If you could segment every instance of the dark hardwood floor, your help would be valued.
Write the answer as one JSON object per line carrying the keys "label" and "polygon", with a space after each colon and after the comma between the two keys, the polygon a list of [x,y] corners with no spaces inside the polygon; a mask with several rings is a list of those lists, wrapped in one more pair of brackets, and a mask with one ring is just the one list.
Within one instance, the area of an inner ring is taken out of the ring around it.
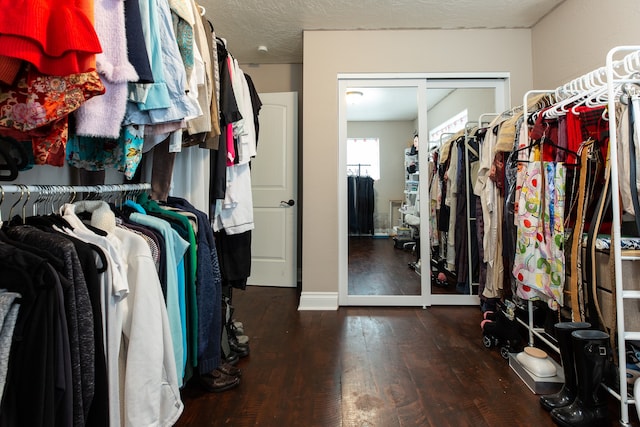
{"label": "dark hardwood floor", "polygon": [[[349,427],[444,426],[554,426],[550,415],[539,406],[538,399],[515,374],[495,349],[487,349],[481,344],[481,312],[475,307],[385,308],[340,307],[337,311],[297,311],[299,295],[294,288],[251,287],[234,293],[235,317],[243,322],[250,339],[251,354],[238,363],[243,372],[240,387],[221,393],[207,393],[193,379],[182,391],[185,409],[176,426]],[[617,403],[611,402],[611,426],[618,425]]]}
{"label": "dark hardwood floor", "polygon": [[[349,295],[420,295],[420,276],[413,270],[409,268],[409,263],[416,262],[416,254],[410,250],[395,248],[393,238],[349,237],[348,289]],[[431,294],[456,294],[455,280],[443,286],[431,285]],[[423,259],[423,271],[430,273],[431,266],[429,262],[425,264]]]}
{"label": "dark hardwood floor", "polygon": [[394,241],[390,238],[375,238],[364,236],[366,237],[349,237],[349,272],[348,282],[350,295],[420,295],[420,276],[408,267],[409,263],[416,261],[416,254],[408,250],[394,248]]}

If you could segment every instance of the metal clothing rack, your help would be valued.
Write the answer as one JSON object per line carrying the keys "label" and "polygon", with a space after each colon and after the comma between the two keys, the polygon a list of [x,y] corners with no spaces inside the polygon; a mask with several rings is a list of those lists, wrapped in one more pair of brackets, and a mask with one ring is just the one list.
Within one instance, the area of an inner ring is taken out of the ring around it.
{"label": "metal clothing rack", "polygon": [[[557,102],[579,94],[588,94],[591,98],[596,94],[601,101],[600,95],[606,95],[609,130],[610,181],[612,196],[612,225],[611,236],[612,246],[609,256],[613,256],[615,276],[616,298],[616,317],[618,361],[618,391],[605,386],[608,392],[620,401],[620,425],[629,426],[629,405],[639,403],[628,396],[625,364],[627,340],[640,340],[640,331],[626,331],[625,324],[624,301],[628,299],[640,300],[640,291],[626,289],[624,285],[625,278],[622,273],[622,261],[640,261],[640,256],[623,256],[621,250],[621,207],[618,195],[620,190],[618,171],[618,161],[616,103],[619,93],[619,85],[623,83],[633,83],[640,84],[640,78],[636,76],[640,71],[640,46],[619,46],[611,49],[606,56],[606,65],[571,81],[553,90],[531,90],[524,94],[523,101],[524,119],[528,118],[527,103],[528,97],[532,94],[554,94]],[[528,328],[531,345],[535,336],[551,347],[554,351],[559,352],[558,348],[546,338],[541,329],[534,328],[532,302],[528,301],[529,320],[527,324],[518,318],[519,322]],[[633,51],[620,60],[613,60],[614,55],[626,51]]]}
{"label": "metal clothing rack", "polygon": [[[621,413],[620,424],[629,425],[628,404],[639,405],[636,401],[629,398],[626,392],[626,363],[626,340],[640,340],[640,331],[626,331],[625,326],[624,299],[640,299],[640,292],[627,290],[624,288],[621,260],[640,260],[638,256],[622,256],[621,249],[621,235],[620,226],[621,209],[619,195],[618,159],[616,125],[616,88],[613,83],[633,82],[640,83],[638,77],[630,78],[632,74],[640,72],[640,46],[621,46],[611,49],[607,54],[605,67],[609,122],[609,139],[611,170],[611,175],[610,179],[612,195],[612,207],[613,215],[611,235],[615,274],[618,358],[619,393],[609,389],[610,394],[619,399]],[[634,51],[619,61],[614,61],[612,56],[621,51]],[[603,69],[598,69],[592,77],[601,77]],[[628,75],[621,75],[616,72],[622,66]],[[636,216],[640,213],[635,211]]]}
{"label": "metal clothing rack", "polygon": [[[69,185],[0,184],[0,206],[5,199],[6,194],[19,194],[19,198],[11,205],[9,212],[9,217],[11,217],[12,211],[18,204],[22,203],[22,217],[26,216],[26,206],[31,200],[34,204],[35,209],[37,203],[50,202],[59,202],[65,200],[63,196],[72,196],[69,200],[71,202],[85,194],[87,199],[99,194],[101,196],[134,193],[147,191],[151,189],[151,183],[142,183],[138,184],[108,184],[91,186]],[[34,194],[38,194],[37,198],[31,199]],[[2,217],[0,213],[0,224],[2,221]]]}
{"label": "metal clothing rack", "polygon": [[[559,352],[557,345],[548,340],[545,334],[543,328],[537,328],[534,326],[533,315],[533,305],[532,301],[528,301],[528,323],[517,317],[515,318],[520,324],[526,327],[529,333],[529,345],[534,346],[534,336],[538,338],[556,352]],[[529,90],[523,97],[523,117],[527,117],[528,113],[527,111],[528,99],[530,95],[535,94],[549,93],[554,91],[548,90]],[[481,128],[484,123],[489,123],[484,119],[487,117],[498,117],[504,113],[493,112],[491,113],[484,113],[479,116],[478,124]],[[481,149],[478,153],[482,153]]]}
{"label": "metal clothing rack", "polygon": [[134,191],[142,191],[151,189],[151,183],[141,183],[139,184],[109,184],[90,186],[68,185],[48,185],[0,184],[0,193],[25,193],[27,192],[34,193],[47,192],[45,191],[53,192],[57,191],[61,193],[92,193],[97,194]]}
{"label": "metal clothing rack", "polygon": [[[358,170],[357,175],[351,175],[354,176],[362,176],[361,172],[361,168],[364,167],[369,167],[372,165],[370,164],[363,164],[360,163],[356,164],[347,164],[347,167],[358,167]],[[366,173],[367,173],[366,169],[365,172]]]}

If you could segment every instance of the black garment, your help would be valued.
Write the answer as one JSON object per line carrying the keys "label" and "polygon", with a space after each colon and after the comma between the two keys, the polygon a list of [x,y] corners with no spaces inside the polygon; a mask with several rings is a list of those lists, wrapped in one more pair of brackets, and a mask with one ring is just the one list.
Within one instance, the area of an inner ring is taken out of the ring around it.
{"label": "black garment", "polygon": [[[72,236],[63,235],[74,244],[84,275],[91,304],[94,326],[95,372],[95,382],[94,395],[92,401],[88,403],[86,422],[87,426],[97,427],[109,425],[109,413],[108,382],[103,333],[101,300],[100,275],[106,271],[107,265],[107,260],[101,248],[82,241]],[[100,272],[97,266],[96,259],[100,264]]]}
{"label": "black garment", "polygon": [[227,283],[236,288],[241,289],[245,289],[247,280],[251,273],[251,231],[238,234],[228,235],[224,229],[215,234],[216,245],[219,259],[223,284]]}
{"label": "black garment", "polygon": [[[505,191],[503,221],[502,225],[503,247],[502,252],[504,260],[504,271],[511,272],[515,261],[516,243],[517,228],[515,224],[515,212],[517,177],[518,164],[511,158],[517,154],[512,153],[510,157],[505,163]],[[513,278],[513,274],[505,275],[508,281],[511,294],[515,295],[517,290],[517,284]],[[504,287],[507,290],[507,281]],[[518,147],[517,142],[513,147]]]}
{"label": "black garment", "polygon": [[216,150],[211,150],[210,171],[210,187],[209,194],[212,207],[211,210],[210,215],[212,215],[215,208],[215,199],[223,200],[226,193],[226,171],[227,151],[226,142],[227,126],[221,126],[221,131],[219,148]]}
{"label": "black garment", "polygon": [[249,90],[252,104],[254,124],[255,127],[256,145],[257,146],[259,139],[259,113],[263,104],[259,97],[258,93],[252,80],[250,76],[246,73],[244,74]]}
{"label": "black garment", "polygon": [[[441,191],[441,203],[439,208],[438,223],[438,230],[442,232],[448,232],[449,226],[450,211],[450,207],[445,204],[448,189],[447,182],[444,178],[447,171],[449,167],[450,159],[450,153],[447,160],[443,165],[442,163],[438,165],[438,176],[440,181]],[[454,144],[450,144],[449,151],[453,145]]]}
{"label": "black garment", "polygon": [[218,150],[214,150],[214,159],[210,165],[210,198],[212,205],[216,199],[224,199],[226,191],[226,180],[227,136],[227,125],[242,119],[232,87],[230,73],[227,62],[228,52],[222,43],[217,43],[220,80],[220,98],[219,102],[220,110],[220,121],[221,135]]}
{"label": "black garment", "polygon": [[126,36],[129,62],[133,65],[139,77],[138,83],[153,83],[154,79],[150,64],[142,28],[142,21],[138,1],[125,1],[124,3]]}
{"label": "black garment", "polygon": [[359,177],[357,189],[358,193],[358,220],[361,233],[370,235],[374,235],[374,180],[370,177]]}
{"label": "black garment", "polygon": [[60,283],[58,275],[46,260],[7,243],[0,242],[0,271],[2,275],[2,287],[21,294],[20,308],[13,335],[5,388],[0,408],[0,425],[6,427],[71,425],[72,417],[72,382],[70,376],[71,366],[64,367],[64,360],[70,360],[66,320],[59,297]]}
{"label": "black garment", "polygon": [[45,249],[62,260],[64,264],[63,269],[59,271],[64,293],[65,312],[69,335],[73,384],[73,411],[74,425],[84,425],[95,391],[95,359],[93,314],[86,283],[80,262],[73,243],[61,235],[45,232],[29,225],[7,228],[7,234],[13,239]]}
{"label": "black garment", "polygon": [[[477,278],[478,264],[478,248],[476,239],[471,239],[471,254],[469,254],[469,230],[472,236],[476,236],[476,223],[474,220],[468,221],[467,202],[467,190],[472,188],[471,182],[466,170],[466,157],[467,153],[464,147],[465,142],[463,138],[458,144],[458,167],[456,205],[455,249],[455,260],[457,281],[460,286],[464,285],[463,293],[468,294],[470,284]],[[472,191],[469,195],[470,206],[475,208],[468,212],[474,216],[477,196]],[[472,264],[472,271],[469,275],[469,256],[471,256]],[[471,152],[469,162],[477,161],[477,157],[471,157]]]}
{"label": "black garment", "polygon": [[348,176],[348,198],[349,234],[365,235],[374,235],[374,181],[371,177],[357,176]]}
{"label": "black garment", "polygon": [[357,201],[356,196],[357,192],[356,187],[357,185],[355,176],[348,176],[347,181],[347,193],[348,215],[348,221],[349,233],[357,233],[359,229],[358,225],[357,208]]}

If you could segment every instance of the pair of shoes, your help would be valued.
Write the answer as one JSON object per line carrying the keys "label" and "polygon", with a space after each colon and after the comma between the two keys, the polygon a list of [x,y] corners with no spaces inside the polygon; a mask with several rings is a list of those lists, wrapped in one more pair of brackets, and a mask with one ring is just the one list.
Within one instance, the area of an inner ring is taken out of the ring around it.
{"label": "pair of shoes", "polygon": [[240,334],[244,334],[244,327],[242,322],[234,320],[232,320],[231,324],[232,324],[236,331]]}
{"label": "pair of shoes", "polygon": [[230,365],[234,365],[235,367],[239,361],[240,356],[235,352],[232,349],[228,354],[224,354],[224,352],[222,352],[222,362]]}
{"label": "pair of shoes", "polygon": [[237,387],[240,383],[240,377],[228,375],[217,369],[211,372],[199,375],[199,380],[202,387],[209,392],[222,392]]}
{"label": "pair of shoes", "polygon": [[236,377],[241,377],[242,373],[241,369],[231,364],[224,362],[219,365],[217,369],[217,370],[221,372],[226,375]]}
{"label": "pair of shoes", "polygon": [[245,357],[249,355],[250,351],[248,343],[246,344],[240,344],[235,336],[230,336],[229,339],[229,345],[232,352],[235,353],[241,358]]}
{"label": "pair of shoes", "polygon": [[230,322],[228,325],[228,329],[229,333],[236,337],[237,341],[242,345],[248,344],[249,340],[248,336],[244,334],[244,330],[236,326],[236,323],[240,323],[240,325],[243,325],[239,322]]}

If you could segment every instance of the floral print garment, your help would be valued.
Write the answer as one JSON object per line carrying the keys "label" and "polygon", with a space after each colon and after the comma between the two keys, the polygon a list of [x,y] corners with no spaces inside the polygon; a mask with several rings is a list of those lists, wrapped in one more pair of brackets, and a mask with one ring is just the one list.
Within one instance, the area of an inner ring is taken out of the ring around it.
{"label": "floral print garment", "polygon": [[516,253],[512,272],[518,283],[518,295],[526,300],[539,299],[546,300],[551,308],[556,309],[563,304],[563,293],[565,277],[564,260],[564,223],[565,183],[565,166],[560,163],[539,161],[539,149],[534,149],[531,155],[531,162],[526,165],[526,171],[518,205],[517,220]]}
{"label": "floral print garment", "polygon": [[105,89],[96,71],[62,76],[51,76],[42,74],[27,66],[21,73],[16,84],[12,86],[0,85],[0,134],[13,135],[21,134],[20,140],[31,139],[36,164],[47,164],[55,166],[62,166],[65,158],[65,148],[68,137],[68,115],[90,98],[104,93]]}
{"label": "floral print garment", "polygon": [[69,140],[66,149],[67,162],[74,167],[94,171],[103,170],[109,167],[114,168],[123,173],[127,179],[132,179],[142,159],[142,149],[144,141],[144,125],[128,125],[121,128],[121,135],[119,139],[97,138],[73,136]]}

